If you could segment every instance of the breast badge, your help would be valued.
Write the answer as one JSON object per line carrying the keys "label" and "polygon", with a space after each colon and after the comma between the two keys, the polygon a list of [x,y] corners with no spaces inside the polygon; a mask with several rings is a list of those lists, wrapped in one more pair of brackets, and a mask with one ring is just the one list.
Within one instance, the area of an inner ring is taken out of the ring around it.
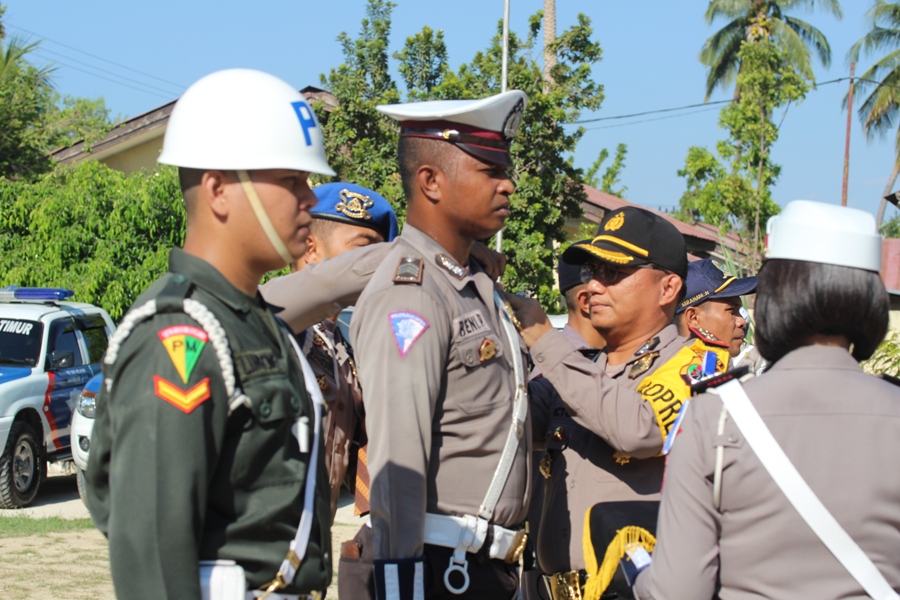
{"label": "breast badge", "polygon": [[633,363],[628,375],[629,379],[635,379],[647,372],[652,366],[655,361],[659,356],[659,352],[651,351],[643,354]]}
{"label": "breast badge", "polygon": [[552,459],[549,454],[545,454],[541,460],[539,464],[539,470],[542,476],[546,479],[550,479],[552,472]]}
{"label": "breast badge", "polygon": [[497,350],[495,342],[494,342],[488,338],[484,338],[479,348],[479,360],[482,364],[495,356]]}

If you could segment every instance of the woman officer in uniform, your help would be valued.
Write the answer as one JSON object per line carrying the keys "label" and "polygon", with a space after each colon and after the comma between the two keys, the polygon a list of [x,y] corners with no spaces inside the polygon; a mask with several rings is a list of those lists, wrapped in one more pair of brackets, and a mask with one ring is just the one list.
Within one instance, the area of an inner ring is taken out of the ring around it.
{"label": "woman officer in uniform", "polygon": [[[765,374],[742,385],[730,382],[691,402],[669,458],[652,564],[639,574],[634,588],[637,598],[676,600],[767,598],[774,599],[898,598],[893,590],[900,588],[900,412],[900,386],[864,373],[857,362],[870,357],[887,332],[889,300],[879,275],[882,244],[871,215],[862,211],[805,201],[791,202],[781,215],[770,220],[767,259],[759,274],[756,308],[758,349],[772,366]],[[762,446],[760,430],[743,409],[756,414],[818,500],[848,536],[829,549],[813,529],[827,519],[820,515],[804,520],[814,497],[793,504],[784,491],[801,498],[796,489],[782,486],[786,462],[771,458],[768,469],[760,458],[778,454]],[[855,562],[869,564],[852,574],[844,565],[856,546]],[[739,405],[731,403],[741,387],[746,394]],[[778,485],[769,469],[780,477]]]}

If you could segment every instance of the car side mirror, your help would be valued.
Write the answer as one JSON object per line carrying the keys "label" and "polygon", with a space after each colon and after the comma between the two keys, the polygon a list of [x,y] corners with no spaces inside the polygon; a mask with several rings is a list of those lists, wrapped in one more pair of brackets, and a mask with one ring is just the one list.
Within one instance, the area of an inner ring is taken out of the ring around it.
{"label": "car side mirror", "polygon": [[55,351],[51,353],[51,369],[53,370],[67,368],[73,366],[75,357],[73,351]]}

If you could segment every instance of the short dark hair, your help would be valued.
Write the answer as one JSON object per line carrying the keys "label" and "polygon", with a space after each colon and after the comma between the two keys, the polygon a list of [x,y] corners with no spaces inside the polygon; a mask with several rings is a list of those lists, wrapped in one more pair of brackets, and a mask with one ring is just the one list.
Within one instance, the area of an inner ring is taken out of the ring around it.
{"label": "short dark hair", "polygon": [[329,240],[334,231],[339,224],[337,221],[333,220],[313,217],[310,226],[310,233],[320,240],[325,241]]}
{"label": "short dark hair", "polygon": [[456,158],[455,152],[458,151],[452,144],[439,140],[407,136],[400,136],[398,144],[398,169],[404,193],[407,199],[412,197],[414,177],[419,167],[426,164],[434,166],[448,173],[454,165]]}
{"label": "short dark hair", "polygon": [[179,167],[178,172],[180,187],[183,194],[187,193],[191,188],[201,184],[203,175],[207,171],[203,169],[199,169]]}
{"label": "short dark hair", "polygon": [[584,284],[580,284],[567,289],[563,294],[566,307],[568,312],[573,312],[578,309],[577,298],[577,294],[584,286]]}
{"label": "short dark hair", "polygon": [[859,361],[866,360],[872,355],[886,335],[889,316],[889,298],[878,273],[853,268],[794,260],[772,259],[765,263],[759,273],[756,303],[756,341],[760,354],[772,364],[791,351],[806,344],[809,337],[817,334],[845,336],[852,345],[852,355]]}

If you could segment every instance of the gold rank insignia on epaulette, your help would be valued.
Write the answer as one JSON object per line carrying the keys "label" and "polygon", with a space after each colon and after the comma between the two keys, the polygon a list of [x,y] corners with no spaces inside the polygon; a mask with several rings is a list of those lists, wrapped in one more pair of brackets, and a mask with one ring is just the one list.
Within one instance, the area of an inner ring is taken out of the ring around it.
{"label": "gold rank insignia on epaulette", "polygon": [[393,278],[393,282],[398,283],[409,283],[420,284],[423,276],[423,259],[416,257],[402,257],[398,264]]}
{"label": "gold rank insignia on epaulette", "polygon": [[700,339],[709,344],[720,347],[729,348],[729,343],[721,340],[711,332],[703,328],[697,327],[697,328],[689,326],[690,331]]}

